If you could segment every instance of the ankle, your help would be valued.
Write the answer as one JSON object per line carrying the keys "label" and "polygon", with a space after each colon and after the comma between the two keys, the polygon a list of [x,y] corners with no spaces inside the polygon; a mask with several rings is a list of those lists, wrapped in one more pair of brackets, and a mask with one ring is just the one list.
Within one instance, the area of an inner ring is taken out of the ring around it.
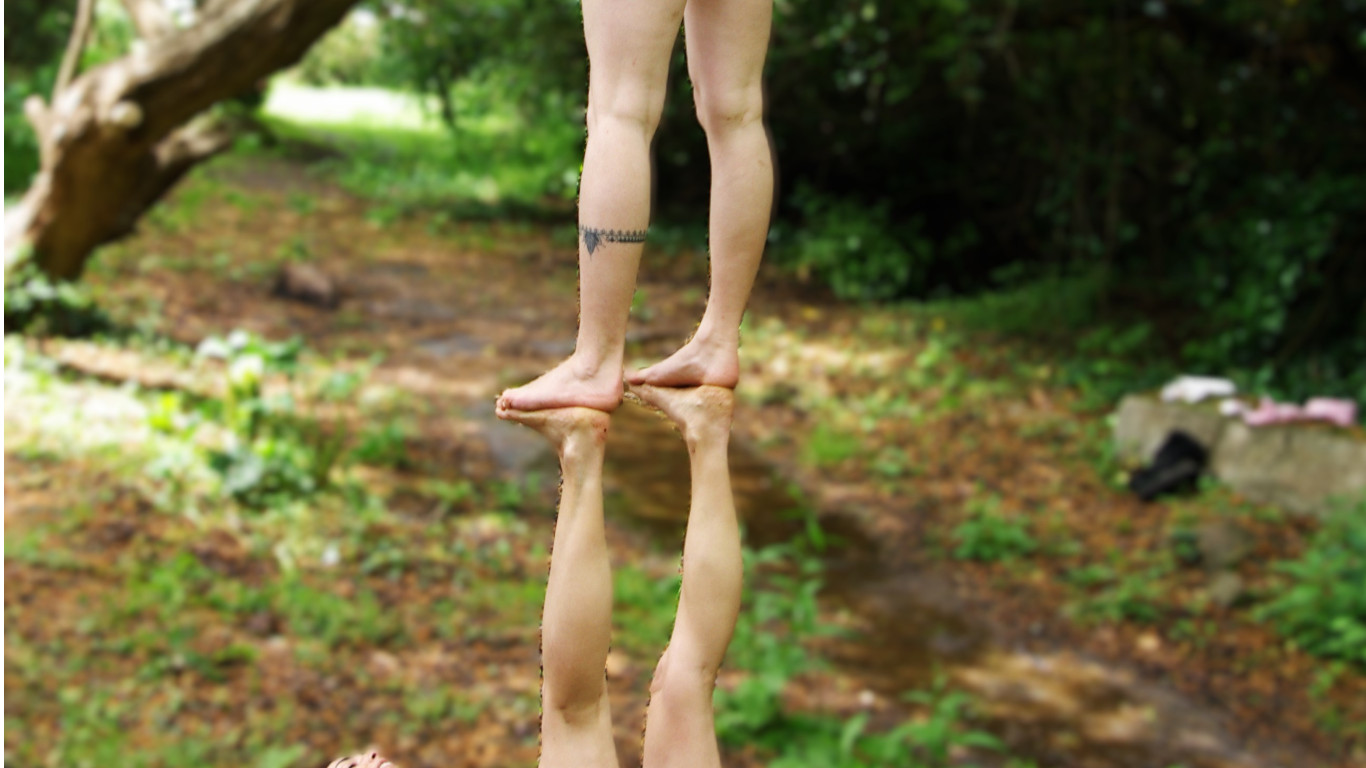
{"label": "ankle", "polygon": [[738,329],[725,331],[717,330],[708,324],[704,323],[698,329],[689,342],[711,352],[738,352],[738,346],[739,340]]}
{"label": "ankle", "polygon": [[561,445],[560,454],[562,469],[567,474],[576,474],[582,469],[600,463],[604,454],[609,430],[610,418],[604,413],[602,418],[589,425],[570,434]]}
{"label": "ankle", "polygon": [[602,381],[612,379],[614,370],[618,379],[622,366],[620,355],[614,364],[608,355],[604,355],[589,353],[581,353],[577,351],[568,360],[569,369],[576,378],[585,381]]}

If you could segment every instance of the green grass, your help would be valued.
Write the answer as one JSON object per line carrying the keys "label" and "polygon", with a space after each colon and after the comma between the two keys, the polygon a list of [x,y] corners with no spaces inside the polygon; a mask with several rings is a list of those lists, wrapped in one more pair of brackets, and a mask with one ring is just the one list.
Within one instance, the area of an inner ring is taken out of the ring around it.
{"label": "green grass", "polygon": [[451,132],[437,119],[431,106],[415,96],[382,89],[335,86],[318,89],[276,79],[262,110],[269,127],[288,144],[326,144],[344,155],[320,162],[322,171],[352,191],[378,201],[367,218],[378,226],[387,225],[411,210],[424,209],[462,217],[478,215],[567,215],[576,193],[583,131],[581,115],[567,108],[562,114],[524,115],[502,100],[488,98],[493,86],[466,81],[457,88],[456,100],[462,116],[457,131]]}
{"label": "green grass", "polygon": [[958,559],[990,562],[1010,560],[1032,554],[1038,546],[1025,521],[1015,517],[1007,517],[1000,512],[1000,497],[993,495],[974,497],[968,502],[966,518],[953,529],[952,537],[957,542],[952,554]]}

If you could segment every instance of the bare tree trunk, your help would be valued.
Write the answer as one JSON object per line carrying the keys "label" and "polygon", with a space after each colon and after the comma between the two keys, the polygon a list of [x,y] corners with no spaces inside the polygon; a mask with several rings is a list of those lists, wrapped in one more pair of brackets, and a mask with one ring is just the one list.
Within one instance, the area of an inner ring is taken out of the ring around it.
{"label": "bare tree trunk", "polygon": [[41,169],[21,203],[7,212],[5,224],[5,261],[7,269],[29,253],[39,268],[56,279],[77,279],[94,248],[130,233],[138,219],[194,165],[231,145],[231,136],[225,130],[190,120],[215,103],[243,92],[270,74],[296,62],[319,37],[338,22],[358,0],[234,0],[216,4],[190,27],[177,28],[155,0],[124,0],[145,39],[146,47],[75,78],[54,94],[51,106],[35,95],[25,103],[25,112],[39,139]]}

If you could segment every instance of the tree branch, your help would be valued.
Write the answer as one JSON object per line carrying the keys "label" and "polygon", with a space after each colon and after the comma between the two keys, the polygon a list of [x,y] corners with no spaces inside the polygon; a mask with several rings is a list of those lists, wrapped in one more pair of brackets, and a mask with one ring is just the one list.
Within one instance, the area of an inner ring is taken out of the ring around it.
{"label": "tree branch", "polygon": [[95,10],[95,0],[80,0],[73,24],[72,32],[62,59],[53,90],[53,100],[73,79],[79,66],[81,56],[87,44]]}
{"label": "tree branch", "polygon": [[141,38],[149,43],[167,35],[177,28],[172,17],[160,0],[121,0]]}

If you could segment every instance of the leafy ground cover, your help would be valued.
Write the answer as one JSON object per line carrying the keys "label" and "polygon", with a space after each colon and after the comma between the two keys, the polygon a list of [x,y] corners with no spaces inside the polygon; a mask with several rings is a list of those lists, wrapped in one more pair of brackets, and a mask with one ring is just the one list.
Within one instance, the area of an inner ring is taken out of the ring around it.
{"label": "leafy ground cover", "polygon": [[[236,154],[196,175],[131,240],[105,250],[92,265],[86,303],[102,308],[115,334],[96,342],[9,338],[6,347],[6,687],[16,702],[7,713],[7,755],[26,764],[93,764],[119,754],[127,764],[312,764],[321,755],[376,740],[411,764],[527,765],[535,759],[535,620],[553,497],[523,471],[500,474],[486,404],[502,386],[530,377],[571,348],[575,318],[572,226],[464,219],[341,191],[332,165],[315,174],[273,152]],[[1310,755],[1319,765],[1361,763],[1366,678],[1353,651],[1362,621],[1357,593],[1338,588],[1360,574],[1359,513],[1329,531],[1208,487],[1199,496],[1144,506],[1123,492],[1094,375],[1107,358],[1100,347],[1087,370],[1069,366],[1077,351],[1040,349],[961,321],[944,305],[873,308],[842,305],[766,269],[744,330],[741,438],[803,488],[816,520],[851,520],[875,542],[878,560],[948,575],[960,603],[1011,646],[1069,648],[1126,665],[1229,716],[1242,740],[1269,755]],[[919,704],[873,689],[867,676],[805,668],[806,659],[761,644],[753,623],[738,633],[736,655],[773,673],[724,676],[730,765],[806,765],[780,745],[796,744],[821,765],[885,764],[878,755],[897,750],[926,765],[967,760],[977,736],[962,696],[928,686]],[[612,661],[621,752],[631,754],[654,652],[666,631],[677,557],[628,524],[613,525],[620,615],[629,616]],[[631,318],[632,356],[653,359],[684,339],[701,311],[706,260],[692,249],[651,248]],[[1251,542],[1234,569],[1247,588],[1229,608],[1211,602],[1209,577],[1182,557],[1191,531],[1210,521],[1234,521]],[[839,606],[815,605],[815,575],[786,567],[749,600],[756,613],[805,633],[851,623]],[[320,266],[340,284],[341,305],[332,311],[276,297],[275,273],[296,262]],[[1077,734],[1060,728],[1055,740],[1025,750],[1043,764],[1061,764]],[[811,637],[808,649],[837,661],[848,648],[841,638]],[[322,464],[318,453],[343,429],[346,449]],[[215,336],[228,350],[206,355],[202,342]],[[199,738],[166,739],[168,723]],[[308,350],[275,346],[298,335]]]}

